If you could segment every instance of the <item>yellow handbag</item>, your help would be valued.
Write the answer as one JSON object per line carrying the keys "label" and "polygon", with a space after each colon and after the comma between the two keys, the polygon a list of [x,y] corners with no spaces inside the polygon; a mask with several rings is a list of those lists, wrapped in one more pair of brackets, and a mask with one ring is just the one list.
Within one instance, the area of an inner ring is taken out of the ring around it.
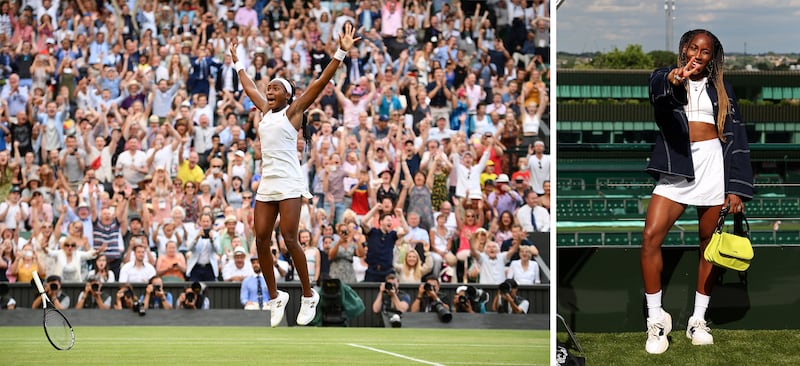
{"label": "yellow handbag", "polygon": [[[720,213],[717,227],[711,239],[704,252],[704,258],[709,262],[717,266],[738,271],[744,271],[748,269],[754,254],[752,246],[749,237],[749,224],[743,214],[739,215],[746,226],[742,233],[735,234],[723,232],[724,220],[728,212],[728,208],[723,208]],[[740,226],[738,222],[734,226]],[[739,217],[734,218],[738,221]]]}

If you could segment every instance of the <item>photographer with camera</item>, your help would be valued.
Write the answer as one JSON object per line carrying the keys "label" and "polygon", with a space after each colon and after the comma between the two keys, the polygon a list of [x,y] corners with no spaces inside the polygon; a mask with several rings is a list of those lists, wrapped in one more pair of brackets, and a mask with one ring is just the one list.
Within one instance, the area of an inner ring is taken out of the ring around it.
{"label": "photographer with camera", "polygon": [[456,293],[454,297],[454,302],[453,313],[479,313],[483,314],[487,311],[485,305],[488,301],[490,295],[482,289],[478,289],[472,286],[460,286],[456,289]]}
{"label": "photographer with camera", "polygon": [[75,309],[100,309],[107,310],[111,308],[112,297],[109,295],[102,292],[102,283],[98,276],[90,276],[85,286],[84,290],[80,293],[75,306]]}
{"label": "photographer with camera", "polygon": [[126,283],[120,286],[116,294],[116,298],[114,306],[114,310],[119,310],[130,309],[138,312],[139,306],[138,296],[136,297],[132,286]]}
{"label": "photographer with camera", "polygon": [[10,290],[9,286],[7,282],[0,282],[0,310],[14,310],[16,307],[16,300],[12,297],[8,296]]}
{"label": "photographer with camera", "polygon": [[372,309],[374,313],[382,315],[384,323],[389,322],[395,327],[399,327],[401,314],[409,309],[411,302],[410,295],[399,289],[399,282],[396,274],[390,274],[386,276],[385,282],[380,284],[379,291],[372,305]]}
{"label": "photographer with camera", "polygon": [[[52,302],[55,308],[61,310],[69,308],[71,301],[70,297],[61,291],[61,277],[56,275],[51,275],[46,278],[45,288],[45,292]],[[42,300],[40,296],[36,296],[33,301],[32,308],[41,308],[42,304],[41,305]]]}
{"label": "photographer with camera", "polygon": [[144,309],[164,309],[169,310],[173,308],[173,297],[171,293],[164,291],[162,278],[158,276],[154,276],[150,280],[145,290],[145,294],[140,297],[140,301]]}
{"label": "photographer with camera", "polygon": [[432,276],[427,276],[424,282],[419,286],[418,295],[411,305],[411,312],[436,312],[440,321],[446,323],[453,319],[451,311],[452,306],[448,298],[445,294],[439,292],[439,280]]}
{"label": "photographer with camera", "polygon": [[205,295],[205,285],[199,282],[195,281],[191,286],[186,288],[183,293],[179,296],[177,303],[177,309],[195,309],[208,310],[210,307],[210,300]]}
{"label": "photographer with camera", "polygon": [[514,279],[507,279],[499,285],[497,293],[492,304],[492,310],[500,313],[527,314],[529,307],[529,301],[517,295],[518,285]]}

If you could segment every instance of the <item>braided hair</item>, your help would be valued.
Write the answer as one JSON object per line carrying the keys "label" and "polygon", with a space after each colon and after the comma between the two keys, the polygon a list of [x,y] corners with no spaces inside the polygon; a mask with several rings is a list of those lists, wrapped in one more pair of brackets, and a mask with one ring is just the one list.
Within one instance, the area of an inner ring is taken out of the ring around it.
{"label": "braided hair", "polygon": [[[308,112],[304,111],[302,115],[301,129],[306,145],[310,144],[311,140],[311,133],[310,129],[308,125]],[[291,85],[291,94],[288,100],[288,104],[290,104],[294,101],[295,97],[296,90],[296,86],[293,81],[288,79],[284,79]]]}
{"label": "braided hair", "polygon": [[680,40],[679,46],[678,67],[683,67],[688,63],[688,58],[686,53],[690,42],[698,35],[702,34],[708,36],[712,43],[712,59],[707,65],[703,73],[714,85],[717,91],[718,103],[717,126],[718,132],[718,136],[724,143],[725,139],[723,132],[727,115],[732,112],[731,107],[725,87],[723,79],[724,53],[723,46],[717,37],[709,31],[704,29],[695,29],[684,33]]}

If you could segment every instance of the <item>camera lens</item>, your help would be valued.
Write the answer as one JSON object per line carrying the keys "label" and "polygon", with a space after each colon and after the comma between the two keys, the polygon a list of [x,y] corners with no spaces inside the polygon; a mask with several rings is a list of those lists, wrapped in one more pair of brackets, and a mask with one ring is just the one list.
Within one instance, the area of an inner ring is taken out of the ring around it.
{"label": "camera lens", "polygon": [[424,290],[427,291],[433,291],[433,287],[432,284],[428,283],[425,283],[424,286]]}
{"label": "camera lens", "polygon": [[155,285],[154,286],[153,285],[154,291],[159,292],[162,290],[162,286],[160,285]]}
{"label": "camera lens", "polygon": [[90,285],[92,286],[91,287],[92,291],[99,291],[99,285],[98,283],[94,283]]}
{"label": "camera lens", "polygon": [[390,282],[386,282],[384,287],[385,289],[385,290],[389,291],[393,290],[394,286],[394,284]]}
{"label": "camera lens", "polygon": [[449,323],[452,319],[452,314],[448,308],[440,301],[434,304],[434,308],[441,322],[445,323]]}
{"label": "camera lens", "polygon": [[56,283],[51,283],[49,286],[49,288],[53,291],[57,291],[58,289],[58,284]]}
{"label": "camera lens", "polygon": [[133,292],[129,289],[126,289],[124,292],[124,296],[130,298],[134,297],[133,296]]}

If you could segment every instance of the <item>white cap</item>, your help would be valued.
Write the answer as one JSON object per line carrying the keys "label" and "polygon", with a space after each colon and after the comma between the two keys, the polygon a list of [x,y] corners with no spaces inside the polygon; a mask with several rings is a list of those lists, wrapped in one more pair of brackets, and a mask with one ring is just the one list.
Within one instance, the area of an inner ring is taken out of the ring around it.
{"label": "white cap", "polygon": [[509,183],[509,179],[508,175],[504,174],[500,174],[495,181],[497,183]]}

